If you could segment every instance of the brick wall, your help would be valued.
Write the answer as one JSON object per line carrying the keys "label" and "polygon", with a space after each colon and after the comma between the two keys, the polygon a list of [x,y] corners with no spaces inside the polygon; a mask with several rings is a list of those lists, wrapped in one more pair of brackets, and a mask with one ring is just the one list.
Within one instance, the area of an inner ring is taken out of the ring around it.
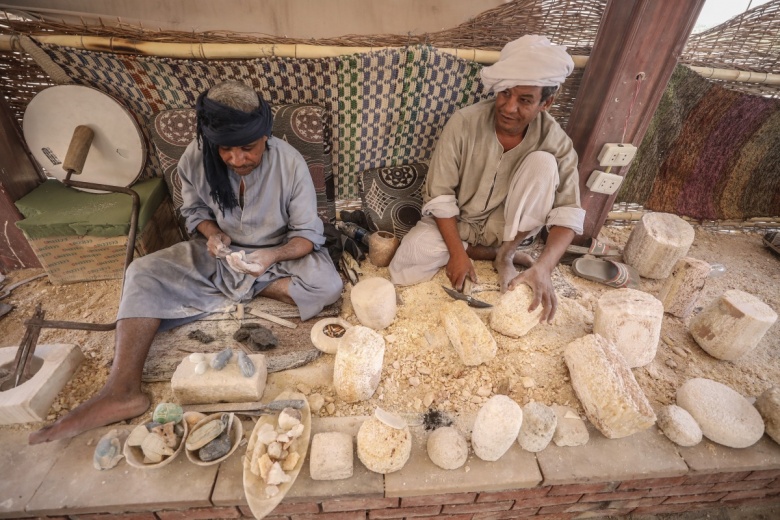
{"label": "brick wall", "polygon": [[[315,502],[287,502],[280,504],[266,520],[368,520],[401,519],[495,520],[532,517],[536,519],[560,520],[599,516],[637,514],[661,514],[720,508],[780,505],[780,470],[766,470],[708,474],[691,474],[677,477],[615,482],[547,486],[499,492],[461,493],[395,498],[337,499]],[[55,518],[75,520],[178,520],[254,518],[248,506],[231,506],[169,511],[131,513],[120,515],[79,515]]]}

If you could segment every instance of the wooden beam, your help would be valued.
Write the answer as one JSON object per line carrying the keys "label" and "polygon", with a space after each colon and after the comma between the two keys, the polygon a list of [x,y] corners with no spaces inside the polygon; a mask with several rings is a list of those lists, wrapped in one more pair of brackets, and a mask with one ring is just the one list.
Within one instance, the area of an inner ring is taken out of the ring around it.
{"label": "wooden beam", "polygon": [[[597,236],[607,217],[616,196],[593,193],[586,186],[586,181],[595,169],[604,170],[598,163],[597,157],[604,143],[631,143],[638,147],[642,140],[705,0],[608,0],[592,51],[586,67],[567,128],[579,157],[579,169],[582,206],[587,211],[584,234],[579,240]],[[625,167],[615,173],[625,176],[627,168]]]}
{"label": "wooden beam", "polygon": [[0,95],[0,128],[2,132],[0,139],[0,238],[0,270],[6,271],[23,268],[41,267],[38,259],[21,231],[14,224],[23,218],[13,203],[44,181],[43,177],[32,161],[22,140],[19,129],[4,98]]}

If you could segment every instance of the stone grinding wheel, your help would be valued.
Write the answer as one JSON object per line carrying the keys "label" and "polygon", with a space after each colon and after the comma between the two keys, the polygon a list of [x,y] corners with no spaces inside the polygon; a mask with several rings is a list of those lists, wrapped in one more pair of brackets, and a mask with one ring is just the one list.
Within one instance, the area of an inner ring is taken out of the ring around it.
{"label": "stone grinding wheel", "polygon": [[[112,97],[94,88],[77,85],[60,85],[43,90],[34,97],[26,109],[23,120],[23,133],[32,155],[48,174],[60,180],[64,180],[68,173],[66,156],[78,158],[80,164],[70,168],[80,181],[119,187],[129,187],[137,180],[145,164],[147,150],[139,127],[131,113]],[[84,126],[94,134],[91,142],[83,135]],[[81,149],[71,149],[72,142],[75,147]]]}

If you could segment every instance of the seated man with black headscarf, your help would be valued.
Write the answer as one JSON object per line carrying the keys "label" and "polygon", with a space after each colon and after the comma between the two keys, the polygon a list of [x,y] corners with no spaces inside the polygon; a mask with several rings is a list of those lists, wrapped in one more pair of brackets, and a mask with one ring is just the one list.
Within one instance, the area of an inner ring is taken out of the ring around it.
{"label": "seated man with black headscarf", "polygon": [[30,434],[30,444],[68,438],[96,427],[141,415],[151,404],[141,389],[142,369],[155,333],[221,311],[259,295],[295,304],[303,321],[312,317],[340,297],[343,285],[324,245],[323,223],[317,215],[315,189],[304,158],[289,143],[271,136],[273,119],[269,105],[249,86],[235,81],[221,83],[200,95],[197,101],[197,137],[188,147],[177,166],[182,183],[182,209],[188,230],[197,237],[133,261],[128,270],[118,314],[114,360],[104,389],[51,426]]}

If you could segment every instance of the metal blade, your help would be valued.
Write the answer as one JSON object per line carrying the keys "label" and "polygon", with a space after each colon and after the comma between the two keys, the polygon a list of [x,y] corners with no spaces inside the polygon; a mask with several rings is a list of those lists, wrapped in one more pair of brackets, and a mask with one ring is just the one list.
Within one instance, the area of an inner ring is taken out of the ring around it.
{"label": "metal blade", "polygon": [[446,293],[450,296],[455,299],[466,301],[468,302],[470,298],[470,297],[467,296],[451,288],[445,287],[447,286],[442,285],[442,287]]}
{"label": "metal blade", "polygon": [[493,305],[476,299],[470,296],[467,296],[455,290],[442,285],[442,287],[448,295],[456,299],[466,301],[468,305],[476,308],[489,308]]}

